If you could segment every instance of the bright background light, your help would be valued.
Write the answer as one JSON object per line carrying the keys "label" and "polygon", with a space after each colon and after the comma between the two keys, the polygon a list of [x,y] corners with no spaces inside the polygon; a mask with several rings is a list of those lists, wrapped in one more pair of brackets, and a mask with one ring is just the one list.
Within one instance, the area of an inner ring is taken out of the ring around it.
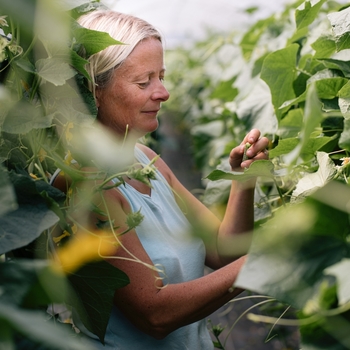
{"label": "bright background light", "polygon": [[[170,48],[180,44],[185,45],[197,39],[204,39],[208,28],[225,32],[243,28],[254,23],[258,19],[265,18],[269,15],[278,12],[283,9],[285,4],[291,2],[287,0],[136,0],[105,0],[104,2],[110,9],[135,15],[146,20],[155,26],[163,35],[165,39],[167,47]],[[252,7],[260,8],[253,14],[249,14],[245,10]]]}

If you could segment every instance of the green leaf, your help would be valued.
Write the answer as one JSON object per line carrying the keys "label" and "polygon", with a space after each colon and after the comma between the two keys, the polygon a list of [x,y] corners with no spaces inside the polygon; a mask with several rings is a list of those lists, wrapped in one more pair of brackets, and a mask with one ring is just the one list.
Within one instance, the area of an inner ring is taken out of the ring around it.
{"label": "green leaf", "polygon": [[76,294],[71,302],[78,312],[79,315],[86,328],[99,337],[103,344],[107,326],[112,309],[115,290],[129,284],[129,279],[126,274],[105,261],[104,260],[90,263],[84,266],[75,273],[69,275],[68,278]]}
{"label": "green leaf", "polygon": [[321,99],[332,99],[338,96],[338,93],[342,88],[348,81],[348,79],[340,77],[335,77],[333,78],[328,78],[320,80],[315,81],[315,84],[317,92],[317,96]]}
{"label": "green leaf", "polygon": [[38,76],[46,81],[51,83],[57,86],[65,84],[65,82],[75,76],[76,72],[68,63],[58,58],[51,57],[44,59],[40,59],[36,61],[36,68]]}
{"label": "green leaf", "polygon": [[271,150],[269,152],[270,157],[273,158],[283,155],[287,154],[293,151],[299,143],[299,139],[297,138],[289,138],[285,139],[280,139],[278,142],[277,146]]}
{"label": "green leaf", "polygon": [[0,216],[2,216],[9,212],[13,211],[14,210],[18,207],[16,198],[14,190],[9,178],[7,171],[5,169],[1,163],[0,165],[0,199],[1,197],[0,206]]}
{"label": "green leaf", "polygon": [[[332,137],[327,137],[323,136],[323,137],[317,136],[319,137],[310,137],[300,153],[300,155],[303,159],[308,160],[313,157],[316,153],[318,151],[323,147],[330,142],[335,139]],[[300,139],[297,137],[295,138],[280,139],[277,146],[271,150],[269,152],[271,158],[277,157],[283,155],[289,154],[289,153],[293,152],[300,143]]]}
{"label": "green leaf", "polygon": [[228,180],[245,181],[252,178],[259,177],[264,177],[273,178],[273,167],[274,169],[273,163],[267,160],[260,160],[252,163],[248,169],[243,172],[225,171],[217,169],[210,173],[206,178],[212,181],[222,180],[220,179]]}
{"label": "green leaf", "polygon": [[236,78],[237,77],[234,77],[230,79],[225,81],[221,81],[215,89],[210,96],[210,98],[223,100],[224,102],[228,102],[232,101],[236,97],[238,93],[238,89],[233,87],[233,83],[235,82]]}
{"label": "green leaf", "polygon": [[[304,203],[292,205],[278,210],[273,218],[254,234],[252,245],[248,254],[248,258],[239,275],[235,285],[264,295],[268,295],[302,310],[309,299],[318,294],[324,279],[324,269],[342,260],[347,251],[346,237],[349,233],[348,214],[324,203],[308,198]],[[328,192],[328,197],[332,194]]]}
{"label": "green leaf", "polygon": [[14,261],[6,262],[0,264],[0,284],[2,292],[2,301],[11,304],[33,308],[45,306],[51,303],[62,303],[67,295],[68,289],[67,281],[63,275],[55,272],[51,267],[49,261],[37,259],[31,260],[22,259]]}
{"label": "green leaf", "polygon": [[24,134],[28,132],[33,129],[41,129],[50,127],[52,123],[52,116],[44,116],[41,109],[37,106],[30,103],[24,99],[22,99],[8,111],[2,127],[4,132],[15,134]]}
{"label": "green leaf", "polygon": [[35,73],[35,68],[31,62],[27,59],[25,59],[21,58],[17,60],[16,59],[14,63],[20,68],[24,70],[26,72],[31,73]]}
{"label": "green leaf", "polygon": [[332,69],[340,70],[343,74],[345,77],[350,78],[350,61],[345,61],[333,59],[323,59],[322,62],[327,68]]}
{"label": "green leaf", "polygon": [[321,104],[317,96],[315,84],[311,84],[307,92],[307,98],[305,106],[304,120],[303,127],[300,133],[300,141],[296,148],[286,157],[289,159],[286,159],[287,163],[291,163],[295,162],[298,158],[304,151],[310,139],[311,135],[317,126],[319,126],[323,118],[323,116],[321,108]]}
{"label": "green leaf", "polygon": [[119,41],[112,38],[108,33],[89,29],[79,26],[74,28],[73,29],[73,33],[78,43],[83,45],[87,56],[88,57],[112,45],[123,45],[123,43]]}
{"label": "green leaf", "polygon": [[335,276],[337,280],[338,290],[338,301],[340,305],[343,305],[350,301],[350,280],[348,277],[350,266],[350,260],[349,258],[345,258],[338,263],[331,266],[325,270],[325,273],[331,275]]}
{"label": "green leaf", "polygon": [[238,118],[243,122],[247,129],[247,130],[255,128],[259,129],[262,134],[268,134],[273,133],[277,128],[277,120],[274,112],[274,108],[271,102],[270,92],[268,87],[262,80],[258,79],[252,88],[247,94],[241,101],[237,102],[238,107],[236,111]]}
{"label": "green leaf", "polygon": [[10,177],[15,190],[19,206],[17,209],[8,213],[4,216],[0,217],[0,255],[10,251],[27,245],[40,236],[42,232],[51,227],[58,221],[58,217],[50,210],[48,208],[44,200],[37,191],[33,180],[27,176],[15,174],[16,173],[10,172]]}
{"label": "green leaf", "polygon": [[344,149],[348,151],[350,151],[350,119],[345,119],[344,124],[344,129],[342,133],[341,134],[339,141],[339,146]]}
{"label": "green leaf", "polygon": [[339,92],[347,83],[348,79],[342,77],[334,76],[334,72],[330,70],[326,69],[318,72],[308,80],[308,84],[305,92],[301,94],[301,95],[294,99],[285,101],[280,107],[280,110],[283,112],[287,111],[291,106],[296,105],[306,100],[311,85],[315,85],[315,88],[317,92],[317,96],[322,99],[328,99],[330,100],[338,96]]}
{"label": "green leaf", "polygon": [[317,58],[326,58],[330,57],[335,53],[336,49],[336,44],[332,36],[326,35],[321,35],[311,46],[315,51],[314,57]]}
{"label": "green leaf", "polygon": [[296,137],[299,133],[302,126],[303,118],[303,111],[299,108],[295,109],[293,109],[289,111],[287,115],[280,121],[278,133],[280,137],[284,139],[294,137]]}
{"label": "green leaf", "polygon": [[71,63],[76,70],[82,74],[87,79],[91,81],[91,78],[89,74],[86,70],[85,67],[88,62],[88,61],[84,59],[75,52],[75,51],[72,50],[70,51],[71,55]]}
{"label": "green leaf", "polygon": [[59,7],[63,9],[64,11],[68,11],[73,10],[73,9],[83,5],[92,2],[89,0],[56,0],[59,5]]}
{"label": "green leaf", "polygon": [[257,21],[244,35],[240,43],[240,45],[242,49],[243,55],[246,60],[249,60],[255,47],[257,44],[260,38],[265,31],[268,26],[275,21],[274,17],[269,17],[269,18]]}
{"label": "green leaf", "polygon": [[338,95],[339,97],[338,102],[341,112],[345,119],[350,119],[350,82],[349,82],[343,86],[339,91]]}
{"label": "green leaf", "polygon": [[296,57],[299,49],[299,45],[293,44],[285,48],[274,52],[273,52],[266,57],[262,68],[261,77],[268,85],[271,91],[272,98],[272,102],[275,108],[276,115],[280,120],[281,114],[279,108],[284,102],[295,98],[295,95],[293,87],[293,83],[296,77]]}
{"label": "green leaf", "polygon": [[320,0],[313,6],[311,6],[311,1],[305,1],[303,10],[296,9],[295,15],[296,19],[297,29],[300,29],[304,27],[308,26],[312,23],[313,23],[316,18],[321,7],[326,0]]}
{"label": "green leaf", "polygon": [[316,191],[319,188],[323,187],[329,182],[334,179],[335,175],[337,174],[337,170],[333,162],[330,158],[327,153],[321,152],[317,153],[318,170],[314,173],[306,174],[301,178],[297,184],[295,189],[292,194],[291,202],[298,202],[305,199],[305,197]]}
{"label": "green leaf", "polygon": [[350,344],[346,325],[348,324],[349,320],[347,315],[345,313],[327,317],[316,314],[319,316],[318,320],[310,324],[304,325],[300,327],[301,340],[300,345],[302,350],[344,350],[349,348]]}
{"label": "green leaf", "polygon": [[82,339],[74,337],[72,331],[68,331],[67,327],[47,320],[47,316],[46,312],[21,309],[14,306],[15,305],[4,303],[1,299],[0,304],[0,329],[3,329],[4,326],[14,330],[17,333],[21,334],[36,343],[44,345],[51,349],[87,350],[92,350],[91,346]]}
{"label": "green leaf", "polygon": [[348,24],[350,20],[350,8],[348,7],[341,11],[328,14],[328,19],[330,20],[333,32],[335,37],[337,50],[338,52],[342,50],[350,48],[350,32]]}
{"label": "green leaf", "polygon": [[222,204],[226,204],[227,202],[231,185],[230,181],[228,181],[224,179],[221,180],[209,181],[206,187],[204,195],[203,202],[206,205],[210,207],[210,206]]}

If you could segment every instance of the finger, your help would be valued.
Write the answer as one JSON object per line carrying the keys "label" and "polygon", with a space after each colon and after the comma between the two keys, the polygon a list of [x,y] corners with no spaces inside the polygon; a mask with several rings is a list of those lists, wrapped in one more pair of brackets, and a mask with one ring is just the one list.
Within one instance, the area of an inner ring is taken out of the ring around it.
{"label": "finger", "polygon": [[248,158],[253,158],[258,154],[264,150],[268,147],[269,142],[268,138],[264,137],[262,137],[254,143],[252,145],[247,151],[247,154]]}
{"label": "finger", "polygon": [[264,150],[252,158],[246,160],[242,162],[240,166],[244,169],[249,167],[254,161],[261,160],[268,160],[269,158],[268,151],[266,150]]}
{"label": "finger", "polygon": [[251,131],[247,133],[241,143],[241,146],[243,146],[247,143],[253,144],[254,143],[259,139],[260,135],[260,131],[257,129],[252,129]]}

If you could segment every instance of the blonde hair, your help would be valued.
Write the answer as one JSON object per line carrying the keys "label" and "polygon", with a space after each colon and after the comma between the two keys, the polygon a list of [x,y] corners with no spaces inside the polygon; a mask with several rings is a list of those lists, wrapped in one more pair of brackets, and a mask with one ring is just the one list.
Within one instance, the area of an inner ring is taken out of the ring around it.
{"label": "blonde hair", "polygon": [[99,31],[106,32],[113,38],[121,42],[126,45],[114,45],[110,46],[104,50],[97,53],[88,58],[89,62],[86,68],[93,82],[89,82],[89,87],[94,96],[96,87],[105,87],[111,80],[114,70],[121,66],[122,64],[131,53],[139,42],[148,38],[155,38],[162,42],[161,34],[150,24],[140,18],[110,10],[97,10],[81,16],[78,20],[79,24],[86,28]]}

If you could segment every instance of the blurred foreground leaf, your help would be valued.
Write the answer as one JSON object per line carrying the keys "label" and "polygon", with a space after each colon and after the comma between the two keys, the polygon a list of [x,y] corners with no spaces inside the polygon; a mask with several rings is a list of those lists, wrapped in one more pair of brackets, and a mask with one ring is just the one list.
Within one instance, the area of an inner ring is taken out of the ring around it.
{"label": "blurred foreground leaf", "polygon": [[[349,247],[347,236],[349,232],[349,218],[348,213],[309,197],[304,203],[291,205],[285,209],[279,209],[274,218],[255,233],[247,262],[244,266],[237,280],[236,285],[262,294],[274,297],[299,309],[303,308],[309,299],[318,294],[321,285],[325,278],[324,270],[340,261],[348,255]],[[349,196],[350,188],[343,186],[346,192]]]}
{"label": "blurred foreground leaf", "polygon": [[115,290],[125,286],[129,283],[129,279],[125,273],[119,270],[105,261],[101,260],[102,261],[92,262],[84,266],[76,272],[67,276],[75,292],[75,297],[70,301],[76,309],[85,327],[100,338],[102,344],[112,309]]}

